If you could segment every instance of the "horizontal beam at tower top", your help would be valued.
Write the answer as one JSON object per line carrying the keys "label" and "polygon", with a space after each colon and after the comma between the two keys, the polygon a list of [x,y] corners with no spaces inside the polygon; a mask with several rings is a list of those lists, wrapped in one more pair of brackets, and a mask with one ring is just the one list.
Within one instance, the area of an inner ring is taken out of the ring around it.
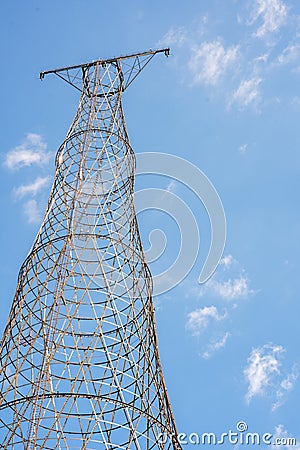
{"label": "horizontal beam at tower top", "polygon": [[[163,48],[165,49],[149,50],[144,52],[127,55],[121,55],[117,57],[103,60],[103,59],[96,60],[88,63],[81,64],[64,67],[40,72],[40,80],[44,79],[45,75],[50,74],[54,74],[70,84],[78,90],[80,91],[83,89],[78,87],[75,83],[82,82],[82,80],[85,69],[98,65],[103,66],[114,63],[122,63],[127,67],[123,71],[124,83],[123,90],[125,90],[134,80],[143,69],[157,53],[163,53],[168,57],[170,53],[170,48]],[[127,64],[126,60],[130,60],[128,59],[134,60]]]}

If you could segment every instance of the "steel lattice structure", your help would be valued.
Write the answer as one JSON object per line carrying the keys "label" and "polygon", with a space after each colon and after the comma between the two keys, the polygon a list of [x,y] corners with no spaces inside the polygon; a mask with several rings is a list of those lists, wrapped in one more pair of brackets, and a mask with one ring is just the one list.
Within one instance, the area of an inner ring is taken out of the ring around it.
{"label": "steel lattice structure", "polygon": [[43,222],[30,252],[20,270],[17,288],[9,318],[0,347],[0,442],[3,449],[73,449],[130,449],[139,450],[162,449],[180,449],[175,424],[166,389],[159,358],[152,297],[151,275],[144,258],[133,202],[135,158],[129,143],[121,102],[122,93],[156,53],[170,51],[163,49],[40,73],[42,78],[51,71],[81,91],[79,106],[65,140],[57,152],[55,177]]}

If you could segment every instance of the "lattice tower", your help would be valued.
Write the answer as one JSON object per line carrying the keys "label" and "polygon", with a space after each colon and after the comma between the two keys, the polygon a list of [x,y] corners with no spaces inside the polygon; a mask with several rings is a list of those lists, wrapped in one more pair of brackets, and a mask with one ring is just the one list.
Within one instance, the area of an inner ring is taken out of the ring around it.
{"label": "lattice tower", "polygon": [[122,93],[156,53],[169,51],[164,49],[40,73],[42,78],[48,73],[54,73],[81,91],[79,105],[73,122],[62,145],[57,152],[55,177],[43,221],[34,243],[20,270],[17,287],[8,322],[0,347],[0,438],[1,448],[14,450],[27,449],[71,450],[128,449],[140,450],[181,448],[176,438],[177,432],[162,373],[158,350],[152,296],[151,275],[147,266],[139,233],[133,202],[135,159],[127,134],[121,101]]}

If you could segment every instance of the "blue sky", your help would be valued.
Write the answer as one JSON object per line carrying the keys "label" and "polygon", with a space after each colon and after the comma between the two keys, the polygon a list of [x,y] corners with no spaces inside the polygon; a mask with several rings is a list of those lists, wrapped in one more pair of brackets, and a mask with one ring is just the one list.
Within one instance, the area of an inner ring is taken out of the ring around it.
{"label": "blue sky", "polygon": [[[299,284],[300,217],[298,200],[300,167],[299,144],[300,84],[300,4],[295,0],[208,0],[181,2],[116,1],[111,7],[108,2],[71,0],[44,2],[2,1],[0,22],[2,67],[1,150],[1,300],[0,329],[5,326],[20,266],[28,252],[38,229],[53,177],[55,152],[63,140],[75,112],[78,99],[77,92],[61,81],[50,76],[39,82],[39,71],[164,46],[171,46],[170,58],[158,55],[124,95],[124,107],[131,144],[135,152],[166,152],[188,160],[201,169],[213,183],[223,202],[227,220],[227,241],[223,259],[215,275],[203,286],[197,281],[210,244],[209,223],[203,205],[179,183],[155,176],[138,177],[137,188],[157,187],[174,192],[188,204],[196,217],[201,237],[199,256],[191,272],[177,287],[155,299],[161,358],[178,429],[184,433],[223,432],[234,428],[239,420],[247,421],[249,431],[296,437],[300,446],[299,411],[300,380],[299,329]],[[178,243],[178,231],[170,219],[149,210],[140,217],[141,233],[146,246],[150,228],[162,223],[168,239],[166,253],[150,267],[155,274],[174,257]]]}

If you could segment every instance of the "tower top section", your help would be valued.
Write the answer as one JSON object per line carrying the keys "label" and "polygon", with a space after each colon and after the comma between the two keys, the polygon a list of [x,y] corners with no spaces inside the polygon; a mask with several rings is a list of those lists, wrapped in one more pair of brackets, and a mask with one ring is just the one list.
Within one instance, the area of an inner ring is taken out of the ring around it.
{"label": "tower top section", "polygon": [[54,74],[68,83],[81,92],[82,92],[83,83],[90,68],[97,66],[104,68],[113,64],[118,70],[122,83],[121,83],[123,92],[132,83],[139,74],[157,53],[163,53],[168,57],[170,53],[170,48],[153,50],[151,49],[145,52],[128,55],[122,55],[118,57],[103,60],[101,59],[87,63],[54,69],[40,72],[40,80],[44,79],[45,75],[50,74]]}

